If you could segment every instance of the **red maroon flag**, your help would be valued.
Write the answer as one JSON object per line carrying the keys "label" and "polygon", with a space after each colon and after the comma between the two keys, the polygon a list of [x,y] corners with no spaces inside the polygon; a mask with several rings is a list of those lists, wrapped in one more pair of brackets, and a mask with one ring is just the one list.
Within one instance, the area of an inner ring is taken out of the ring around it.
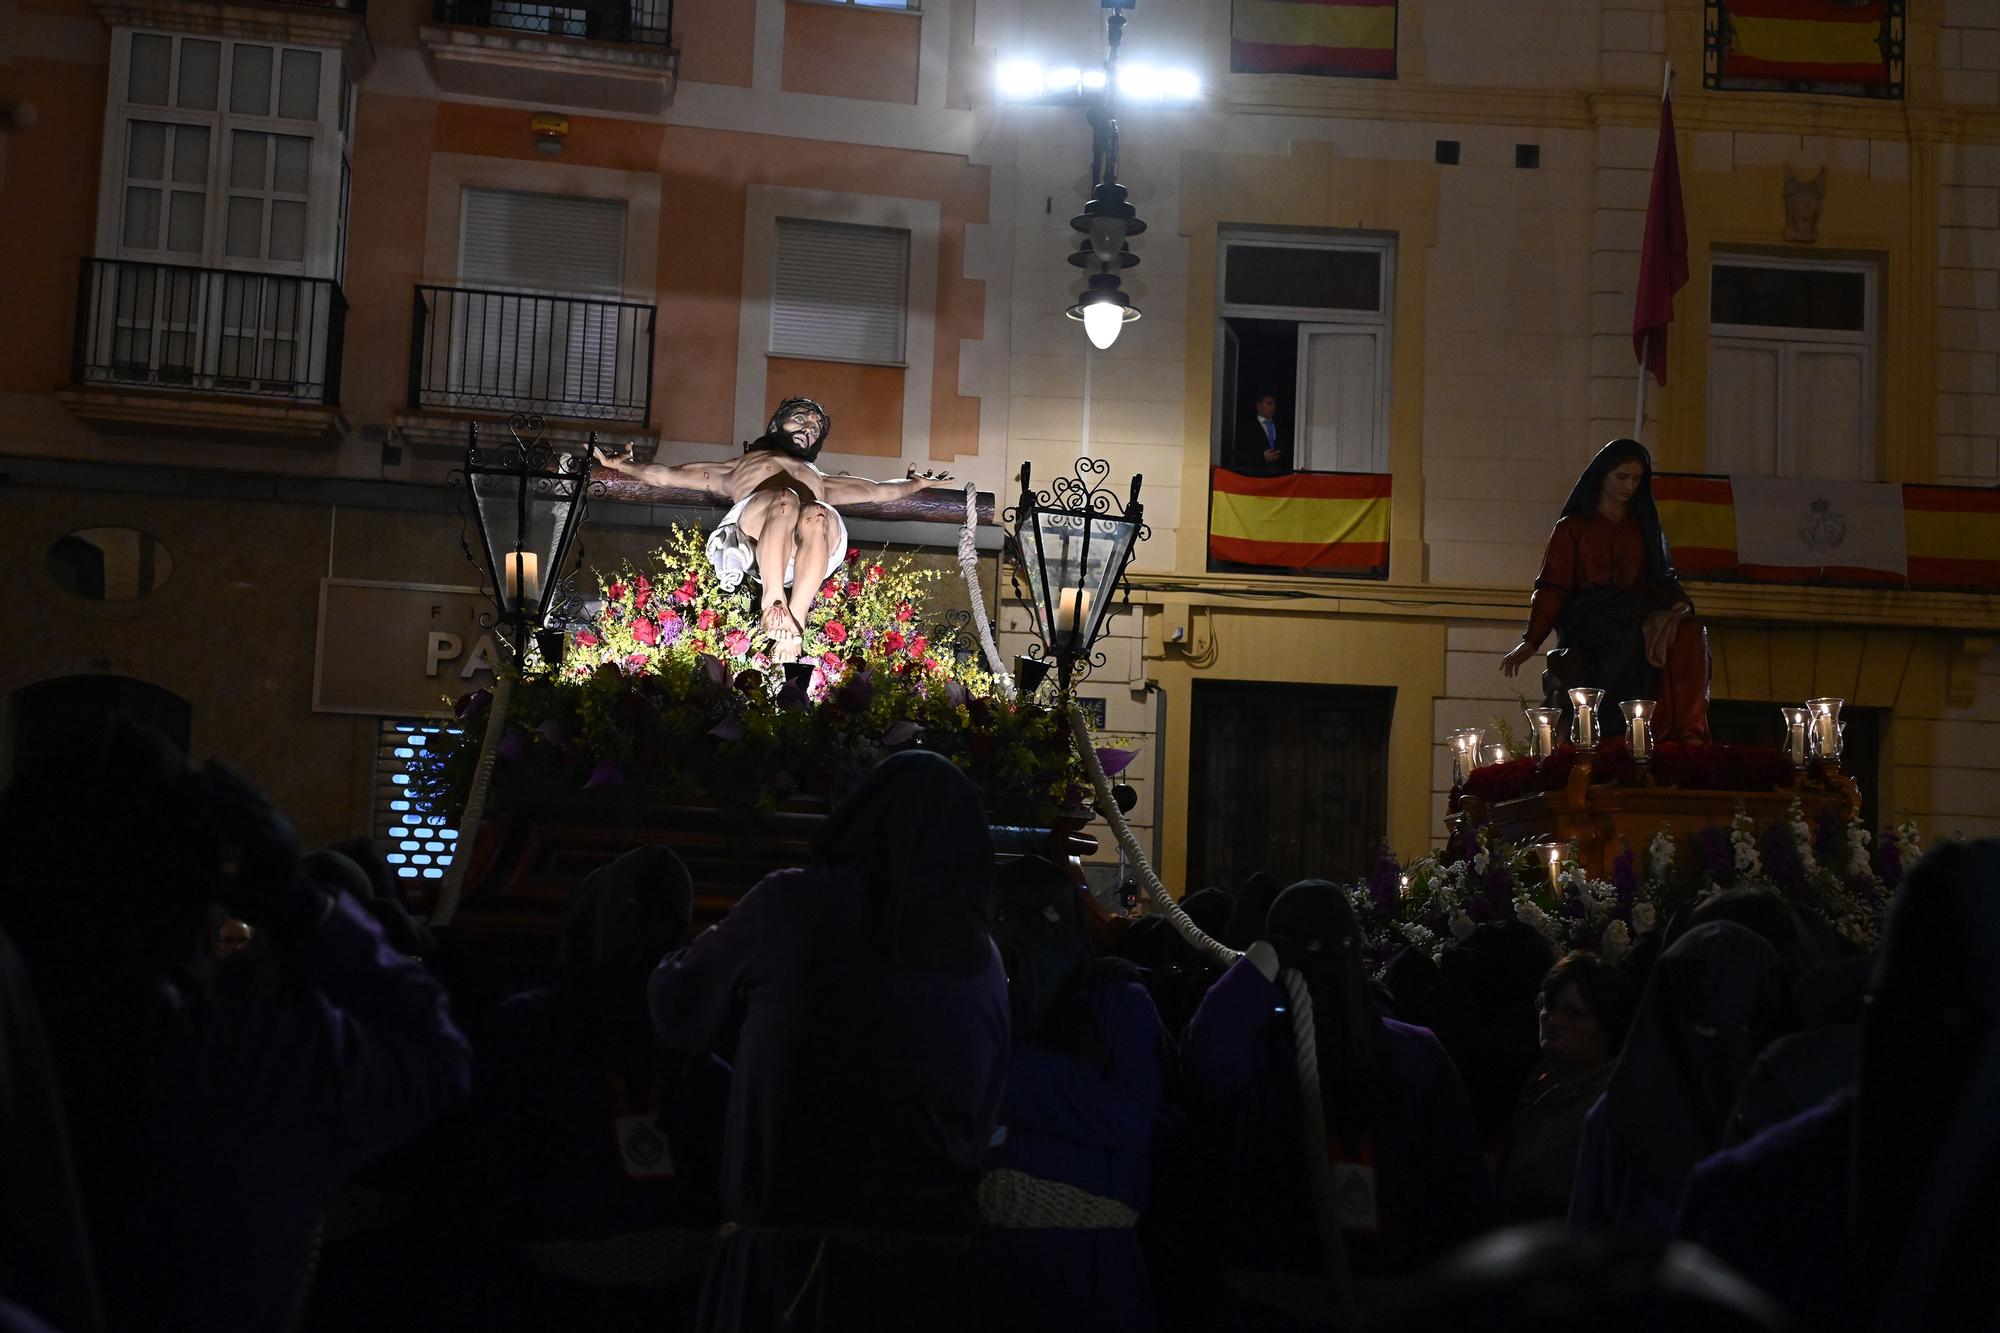
{"label": "red maroon flag", "polygon": [[1673,319],[1673,296],[1689,279],[1687,236],[1669,91],[1662,99],[1660,128],[1645,224],[1633,325],[1634,355],[1663,387],[1667,378],[1667,326]]}

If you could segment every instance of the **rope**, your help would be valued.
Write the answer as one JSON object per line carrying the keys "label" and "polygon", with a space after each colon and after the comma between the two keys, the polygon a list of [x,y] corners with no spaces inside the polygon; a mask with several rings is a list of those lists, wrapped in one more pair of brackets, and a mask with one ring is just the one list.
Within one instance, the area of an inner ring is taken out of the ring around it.
{"label": "rope", "polygon": [[[1340,1225],[1335,1178],[1329,1153],[1317,1059],[1316,1035],[1311,998],[1298,971],[1286,968],[1279,977],[1289,997],[1309,1180],[1325,1254],[1326,1274],[1346,1328],[1354,1325],[1353,1286]],[[1244,955],[1203,933],[1182,909],[1157,876],[1116,803],[1082,712],[1071,698],[1066,705],[1076,745],[1091,781],[1099,813],[1107,820],[1130,865],[1135,866],[1150,909],[1165,917],[1190,945],[1227,968]]]}
{"label": "rope", "polygon": [[459,905],[461,884],[472,854],[475,836],[483,816],[496,758],[495,750],[505,726],[511,701],[513,676],[503,669],[498,675],[489,707],[488,721],[460,824],[452,861],[440,883],[439,894],[429,922],[433,926],[449,925]]}
{"label": "rope", "polygon": [[966,486],[966,520],[961,529],[958,542],[958,565],[967,587],[972,617],[988,667],[996,685],[1007,699],[1014,699],[1016,692],[1014,682],[1004,665],[996,644],[977,578],[978,558],[975,543],[977,520],[977,487],[969,481]]}
{"label": "rope", "polygon": [[981,1178],[977,1196],[983,1223],[994,1229],[1064,1229],[1069,1230],[1133,1228],[1136,1224],[1138,1212],[1119,1200],[1100,1196],[1067,1184],[1042,1178],[1016,1169],[1002,1168],[989,1171]]}

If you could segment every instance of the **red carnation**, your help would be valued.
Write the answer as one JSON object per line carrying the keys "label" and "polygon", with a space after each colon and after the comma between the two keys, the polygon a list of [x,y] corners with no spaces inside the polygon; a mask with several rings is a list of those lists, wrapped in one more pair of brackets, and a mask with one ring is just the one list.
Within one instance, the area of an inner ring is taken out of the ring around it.
{"label": "red carnation", "polygon": [[861,554],[859,548],[851,547],[846,551],[845,562],[849,564],[856,563],[859,559]]}
{"label": "red carnation", "polygon": [[645,609],[651,597],[652,589],[649,579],[641,574],[635,582],[634,601],[634,608],[641,611]]}
{"label": "red carnation", "polygon": [[694,577],[690,575],[687,579],[676,591],[673,595],[677,602],[684,605],[694,601],[700,589]]}
{"label": "red carnation", "polygon": [[596,646],[600,641],[597,635],[589,629],[582,629],[577,632],[576,641],[580,646]]}
{"label": "red carnation", "polygon": [[605,591],[607,600],[614,603],[620,601],[626,593],[626,586],[620,582],[612,582]]}
{"label": "red carnation", "polygon": [[633,633],[638,642],[646,646],[656,646],[659,639],[659,625],[651,619],[639,619],[634,622]]}
{"label": "red carnation", "polygon": [[645,667],[650,660],[647,654],[639,653],[632,653],[626,659],[626,666],[631,669],[639,669]]}
{"label": "red carnation", "polygon": [[891,630],[881,639],[886,652],[893,653],[900,651],[904,648],[906,640],[900,631]]}
{"label": "red carnation", "polygon": [[696,621],[696,629],[705,630],[711,629],[716,623],[718,618],[714,610],[705,608],[699,612]]}
{"label": "red carnation", "polygon": [[899,604],[895,614],[898,621],[906,622],[912,619],[913,611],[911,604],[906,601]]}
{"label": "red carnation", "polygon": [[848,597],[856,597],[861,591],[861,584],[857,582],[851,581],[845,585],[845,592]]}
{"label": "red carnation", "polygon": [[882,565],[876,564],[868,567],[866,579],[869,584],[879,583],[883,575]]}
{"label": "red carnation", "polygon": [[919,635],[910,639],[908,647],[910,652],[913,656],[921,656],[927,646],[927,639],[923,636]]}
{"label": "red carnation", "polygon": [[828,621],[823,628],[824,637],[831,643],[836,644],[844,643],[848,637],[848,632],[844,624],[838,621]]}
{"label": "red carnation", "polygon": [[829,578],[821,586],[819,594],[822,598],[832,598],[838,595],[840,590],[840,584],[838,580]]}
{"label": "red carnation", "polygon": [[841,657],[836,652],[828,651],[821,657],[821,667],[824,673],[829,676],[837,675],[844,668],[844,663]]}
{"label": "red carnation", "polygon": [[707,651],[708,645],[705,637],[697,635],[690,638],[687,645],[694,653],[703,653]]}

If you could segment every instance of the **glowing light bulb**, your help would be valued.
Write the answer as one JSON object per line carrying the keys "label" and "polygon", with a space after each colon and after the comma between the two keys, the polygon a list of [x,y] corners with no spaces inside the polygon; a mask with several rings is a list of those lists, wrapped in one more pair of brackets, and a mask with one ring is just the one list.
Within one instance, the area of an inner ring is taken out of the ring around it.
{"label": "glowing light bulb", "polygon": [[1125,321],[1122,307],[1114,302],[1104,301],[1085,305],[1082,320],[1086,334],[1093,346],[1100,350],[1106,350],[1116,342]]}

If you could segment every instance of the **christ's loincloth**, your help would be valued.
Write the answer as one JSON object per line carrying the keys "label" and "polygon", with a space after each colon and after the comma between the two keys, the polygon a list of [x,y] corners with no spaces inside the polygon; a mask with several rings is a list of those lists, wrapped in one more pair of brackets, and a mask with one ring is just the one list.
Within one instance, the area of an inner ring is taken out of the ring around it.
{"label": "christ's loincloth", "polygon": [[[738,522],[744,509],[754,497],[755,493],[736,502],[707,540],[706,553],[725,591],[735,591],[746,575],[756,569],[756,541],[742,530]],[[843,564],[847,547],[847,533],[843,519],[836,509],[822,501],[813,501],[828,517],[828,548],[826,569],[814,576],[817,581],[829,577]],[[784,581],[788,587],[794,582],[796,550],[787,557]]]}

